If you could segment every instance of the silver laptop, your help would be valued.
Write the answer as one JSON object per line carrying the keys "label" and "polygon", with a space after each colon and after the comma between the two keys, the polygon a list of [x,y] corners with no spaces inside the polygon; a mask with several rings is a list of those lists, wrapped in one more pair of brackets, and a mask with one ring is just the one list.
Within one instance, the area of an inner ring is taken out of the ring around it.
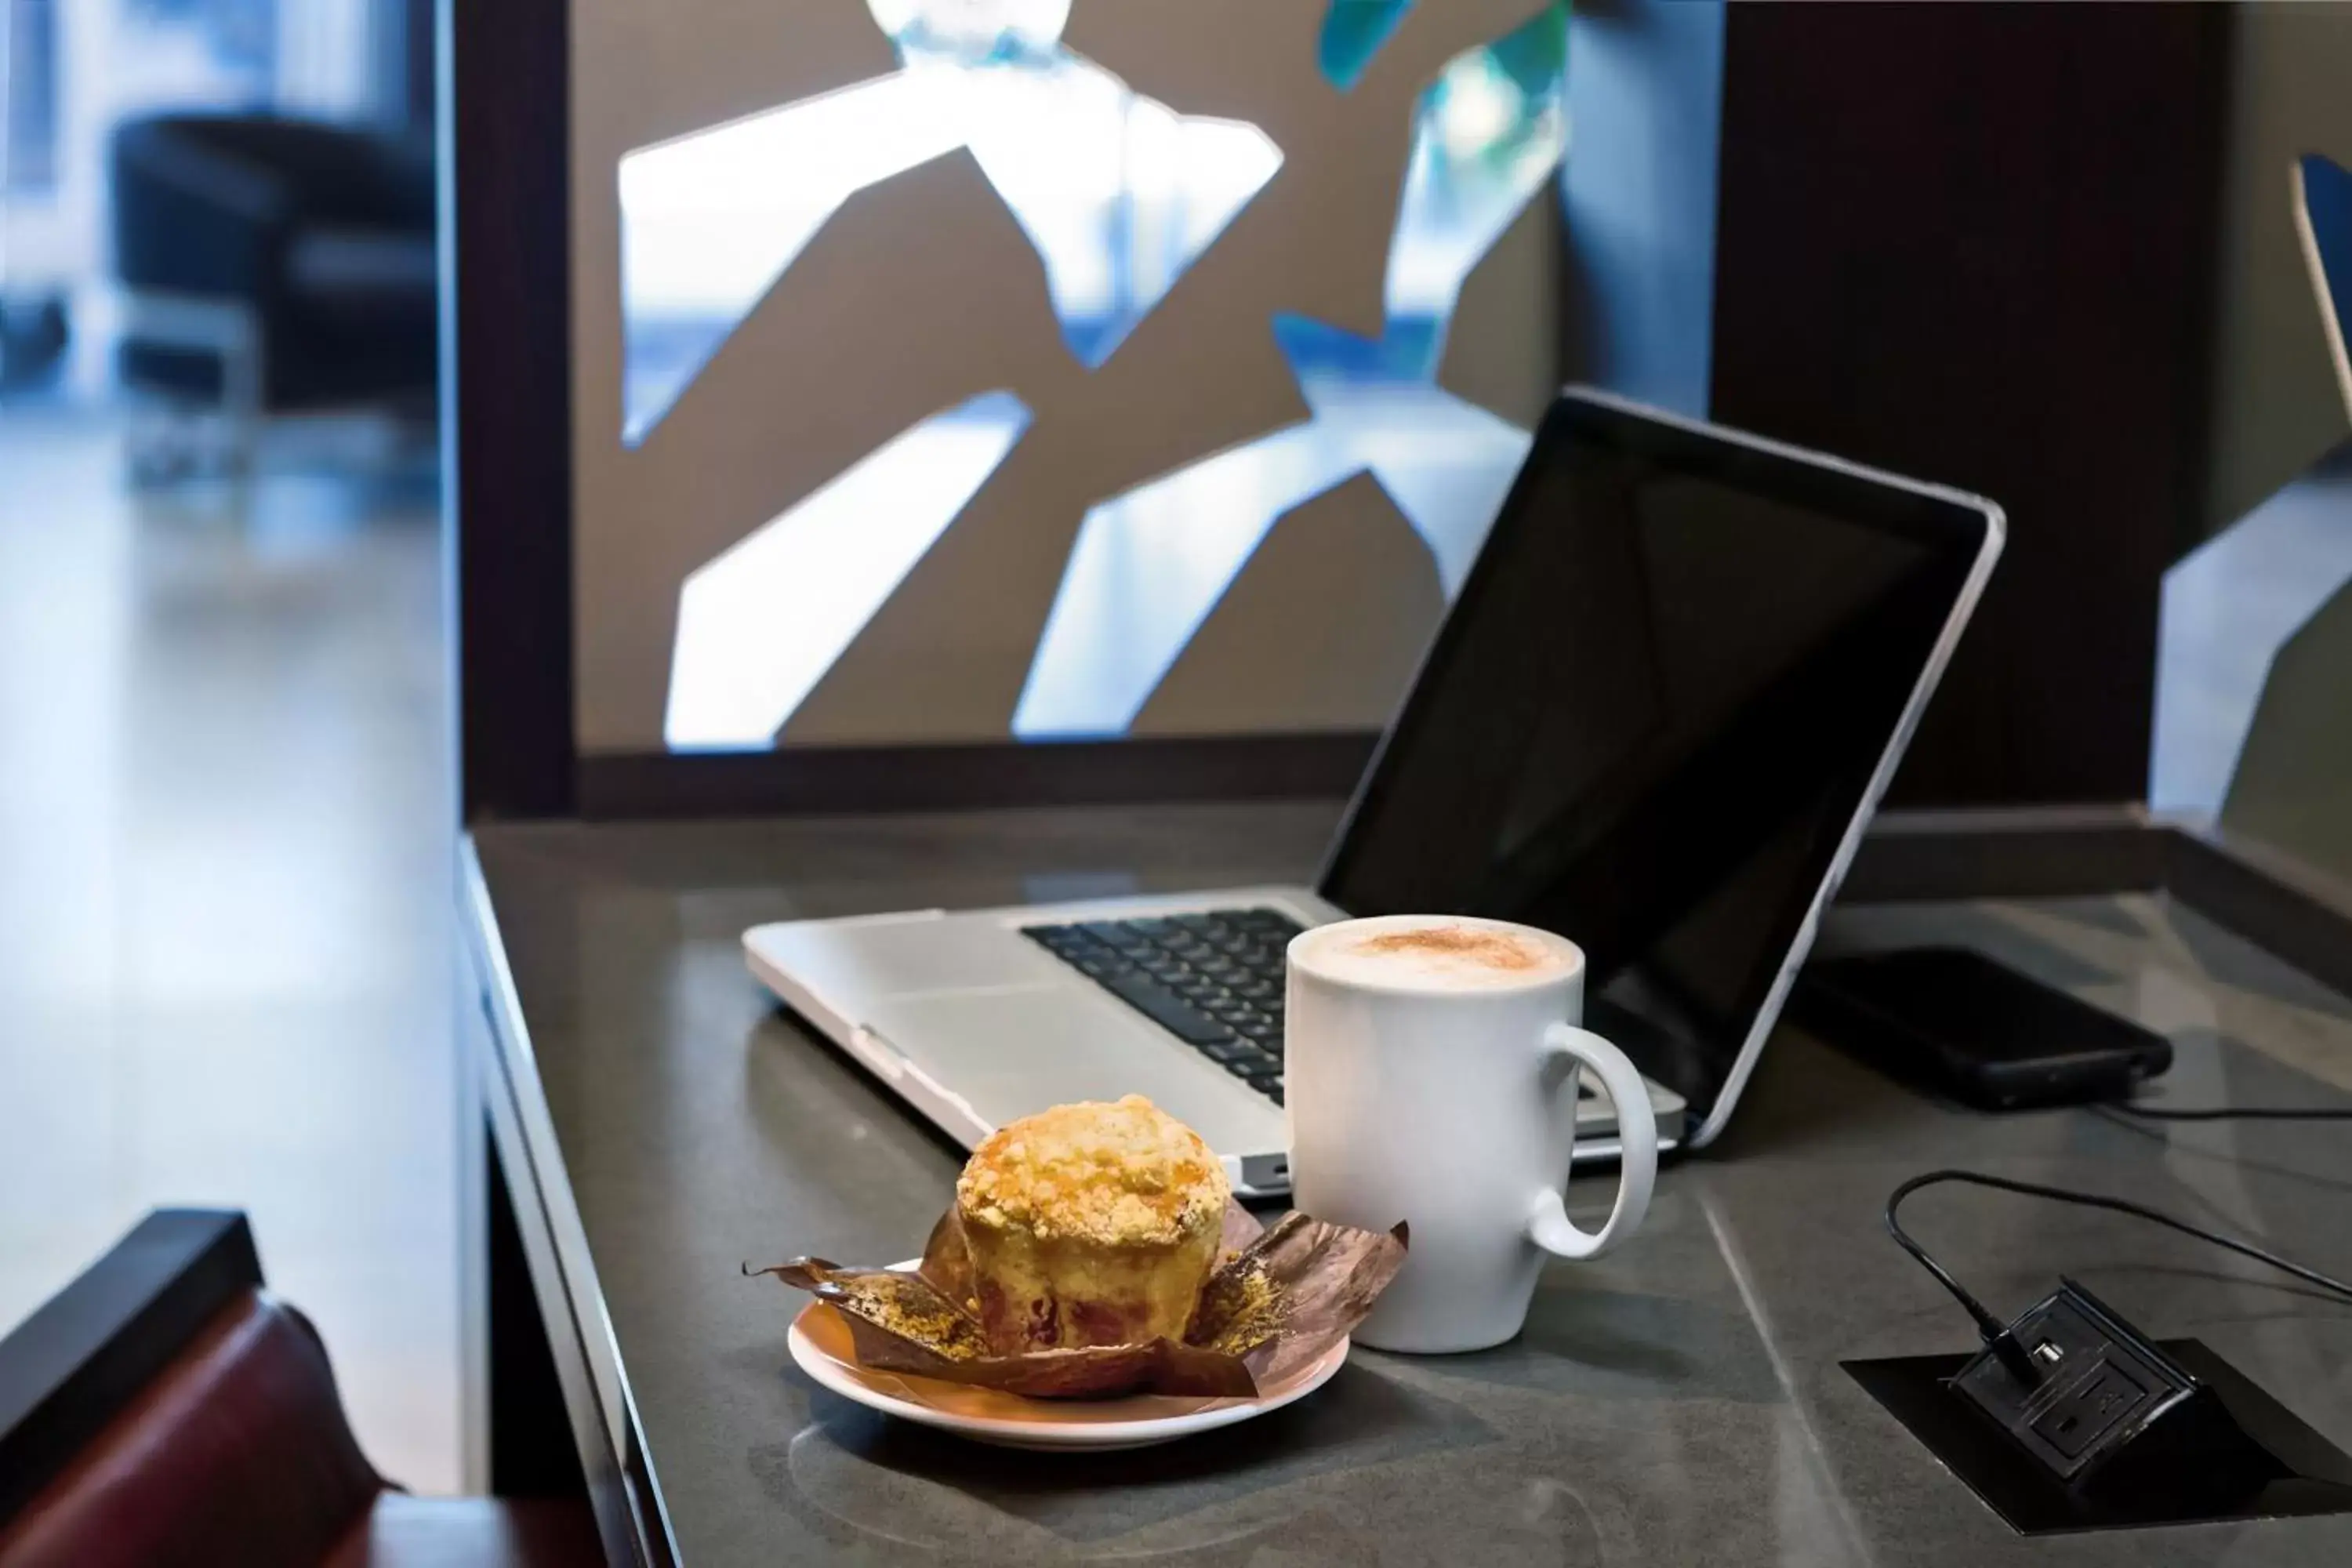
{"label": "silver laptop", "polygon": [[[966,1148],[1003,1122],[1057,1102],[1141,1092],[1201,1131],[1245,1193],[1277,1194],[1288,1184],[1282,1059],[1282,946],[1297,929],[1357,914],[1456,911],[1517,920],[1570,936],[1592,964],[1586,1023],[1623,1047],[1647,1077],[1663,1146],[1705,1145],[1726,1125],[1845,867],[1987,580],[2002,541],[2002,514],[1989,501],[1642,407],[1595,391],[1570,390],[1556,402],[1348,810],[1315,887],[1274,886],[955,912],[934,910],[762,925],[743,937],[751,971],[782,999]],[[1579,1105],[1579,1157],[1614,1154],[1614,1111],[1592,1097]]]}

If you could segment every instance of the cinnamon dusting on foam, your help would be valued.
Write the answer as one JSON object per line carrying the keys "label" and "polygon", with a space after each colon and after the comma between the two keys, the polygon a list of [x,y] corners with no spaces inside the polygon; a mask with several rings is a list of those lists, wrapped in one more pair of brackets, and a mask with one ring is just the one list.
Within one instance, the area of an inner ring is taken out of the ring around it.
{"label": "cinnamon dusting on foam", "polygon": [[1349,945],[1354,952],[1369,955],[1423,955],[1437,957],[1465,964],[1522,973],[1551,965],[1553,956],[1512,933],[1462,926],[1432,926],[1371,935]]}
{"label": "cinnamon dusting on foam", "polygon": [[1388,917],[1359,927],[1350,922],[1326,927],[1300,938],[1297,956],[1304,965],[1341,984],[1402,985],[1413,990],[1465,991],[1516,988],[1572,972],[1579,962],[1573,949],[1540,932],[1491,922],[1443,917]]}

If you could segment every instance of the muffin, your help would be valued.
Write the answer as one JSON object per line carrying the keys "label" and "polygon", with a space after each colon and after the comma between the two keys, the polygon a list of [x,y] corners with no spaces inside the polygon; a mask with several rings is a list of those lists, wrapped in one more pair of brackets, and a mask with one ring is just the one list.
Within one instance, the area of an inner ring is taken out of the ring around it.
{"label": "muffin", "polygon": [[1217,1256],[1230,1189],[1221,1163],[1196,1133],[1139,1096],[1061,1106],[1006,1125],[980,1144],[957,1182],[956,1210],[967,1247],[984,1336],[995,1353],[1010,1354],[1043,1349],[1139,1343],[1162,1337],[1181,1340]]}

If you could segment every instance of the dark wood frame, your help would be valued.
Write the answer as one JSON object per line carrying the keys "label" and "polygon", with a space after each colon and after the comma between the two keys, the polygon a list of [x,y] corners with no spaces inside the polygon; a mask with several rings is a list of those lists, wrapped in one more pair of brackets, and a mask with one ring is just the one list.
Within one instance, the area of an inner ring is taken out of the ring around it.
{"label": "dark wood frame", "polygon": [[103,1256],[0,1342],[0,1526],[5,1526],[228,1306],[264,1282],[247,1216],[236,1211],[167,1209],[152,1212]]}
{"label": "dark wood frame", "polygon": [[1371,731],[1300,734],[1148,738],[1104,742],[985,743],[865,748],[832,747],[694,756],[640,754],[584,756],[577,763],[577,810],[583,818],[609,818],[866,812],[1216,799],[1323,798],[1350,793],[1368,763],[1378,736]]}
{"label": "dark wood frame", "polygon": [[569,0],[436,0],[442,282],[441,405],[446,561],[450,588],[460,807],[464,819],[568,816],[575,801],[572,678],[569,37]]}

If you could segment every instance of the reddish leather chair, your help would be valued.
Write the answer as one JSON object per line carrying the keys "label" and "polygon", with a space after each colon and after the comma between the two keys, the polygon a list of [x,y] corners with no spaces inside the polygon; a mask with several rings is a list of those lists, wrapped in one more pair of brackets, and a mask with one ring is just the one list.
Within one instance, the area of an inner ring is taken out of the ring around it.
{"label": "reddish leather chair", "polygon": [[281,1568],[522,1565],[558,1568],[605,1561],[585,1500],[414,1499],[388,1484],[362,1457],[347,1423],[322,1343],[306,1319],[263,1290],[249,1231],[241,1214],[160,1210],[0,1344],[0,1568],[146,1568],[179,1564]]}

